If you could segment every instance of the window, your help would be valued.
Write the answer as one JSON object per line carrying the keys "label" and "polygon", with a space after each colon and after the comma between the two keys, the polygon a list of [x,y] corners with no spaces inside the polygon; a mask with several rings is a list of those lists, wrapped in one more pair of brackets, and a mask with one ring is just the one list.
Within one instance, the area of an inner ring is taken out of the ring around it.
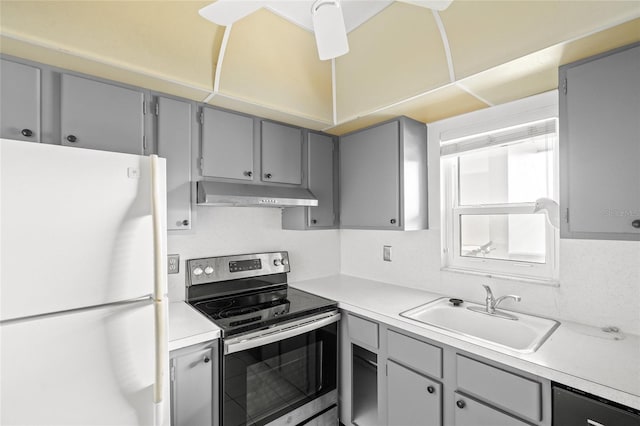
{"label": "window", "polygon": [[546,281],[557,279],[557,265],[558,225],[550,223],[557,218],[557,125],[553,118],[441,142],[441,165],[443,189],[443,257],[445,268],[487,275]]}

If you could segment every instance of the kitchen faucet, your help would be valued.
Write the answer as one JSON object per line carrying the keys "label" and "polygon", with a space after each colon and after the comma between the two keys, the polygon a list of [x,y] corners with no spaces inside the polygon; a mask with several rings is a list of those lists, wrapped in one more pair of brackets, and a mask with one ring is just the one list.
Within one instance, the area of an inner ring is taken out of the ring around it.
{"label": "kitchen faucet", "polygon": [[521,297],[517,295],[508,295],[502,296],[496,299],[493,294],[491,288],[487,285],[482,285],[486,291],[486,301],[485,299],[486,304],[485,309],[486,313],[491,314],[496,314],[496,309],[501,302],[506,299],[512,299],[517,302],[521,302]]}

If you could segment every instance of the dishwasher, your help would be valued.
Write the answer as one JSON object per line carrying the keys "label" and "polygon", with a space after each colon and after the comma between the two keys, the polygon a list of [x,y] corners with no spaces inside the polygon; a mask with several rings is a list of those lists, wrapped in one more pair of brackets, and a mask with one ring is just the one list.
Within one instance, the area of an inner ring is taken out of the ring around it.
{"label": "dishwasher", "polygon": [[553,383],[553,426],[640,426],[640,411],[587,393],[558,383]]}

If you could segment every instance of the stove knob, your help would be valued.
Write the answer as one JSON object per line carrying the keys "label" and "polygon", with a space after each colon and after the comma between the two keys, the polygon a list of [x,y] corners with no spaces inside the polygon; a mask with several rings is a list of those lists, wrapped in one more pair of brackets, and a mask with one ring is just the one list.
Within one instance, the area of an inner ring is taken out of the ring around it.
{"label": "stove knob", "polygon": [[285,266],[289,264],[288,259],[284,258],[281,261],[281,265]]}
{"label": "stove knob", "polygon": [[211,266],[208,266],[204,269],[204,273],[207,275],[213,274],[214,270]]}
{"label": "stove knob", "polygon": [[279,259],[274,259],[273,263],[276,267],[281,265],[281,260]]}
{"label": "stove knob", "polygon": [[198,276],[202,275],[203,271],[204,270],[200,267],[196,267],[193,271],[193,275]]}

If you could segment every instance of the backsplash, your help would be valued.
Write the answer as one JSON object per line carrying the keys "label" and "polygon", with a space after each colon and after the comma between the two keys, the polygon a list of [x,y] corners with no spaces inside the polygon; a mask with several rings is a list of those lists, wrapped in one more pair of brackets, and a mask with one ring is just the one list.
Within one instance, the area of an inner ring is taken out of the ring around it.
{"label": "backsplash", "polygon": [[[495,295],[514,294],[522,296],[522,302],[505,301],[505,308],[601,327],[606,326],[616,326],[626,333],[640,334],[640,265],[640,242],[624,241],[560,240],[560,285],[556,287],[440,271],[440,229],[433,229],[428,231],[400,232],[348,230],[341,230],[341,273],[435,292],[483,303],[486,294],[481,284],[490,284]],[[392,246],[392,262],[383,262],[382,257],[383,244]]]}
{"label": "backsplash", "polygon": [[169,232],[167,244],[169,254],[180,254],[180,273],[168,275],[169,297],[172,301],[184,300],[185,288],[185,260],[193,258],[272,251],[289,251],[291,266],[290,281],[310,279],[340,273],[340,246],[338,230],[305,231],[290,231],[281,229],[281,209],[256,207],[210,207],[194,206],[193,231],[183,231]]}

